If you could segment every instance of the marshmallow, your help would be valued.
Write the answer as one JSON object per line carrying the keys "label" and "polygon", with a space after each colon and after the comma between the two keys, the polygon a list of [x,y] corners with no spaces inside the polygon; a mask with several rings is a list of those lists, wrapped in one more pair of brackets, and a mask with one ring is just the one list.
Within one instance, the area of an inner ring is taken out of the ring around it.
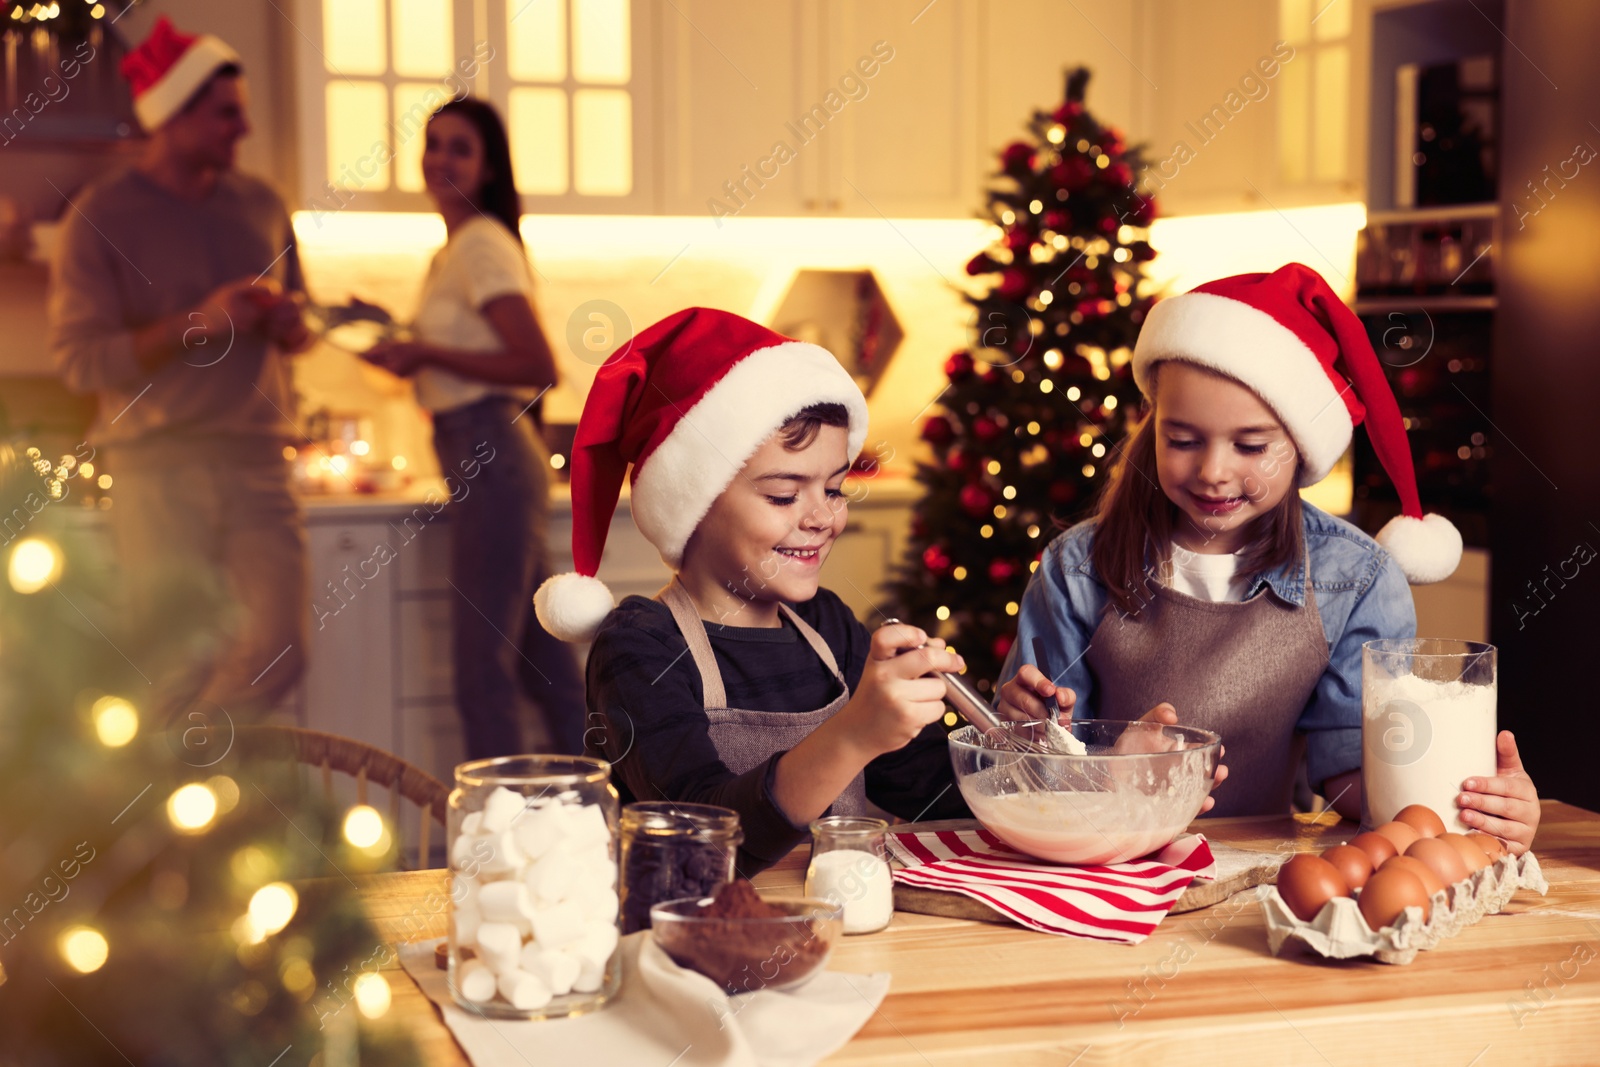
{"label": "marshmallow", "polygon": [[591,923],[615,923],[619,908],[619,898],[615,890],[608,887],[594,893],[578,898],[582,904],[586,920]]}
{"label": "marshmallow", "polygon": [[529,1011],[541,1008],[548,1004],[554,996],[551,988],[539,977],[521,970],[514,970],[498,976],[497,986],[501,996],[518,1010]]}
{"label": "marshmallow", "polygon": [[474,944],[483,918],[477,908],[457,907],[452,914],[453,943],[463,946]]}
{"label": "marshmallow", "polygon": [[580,872],[568,855],[548,854],[544,858],[530,866],[526,875],[526,882],[538,905],[554,904],[568,897]]}
{"label": "marshmallow", "polygon": [[521,969],[538,977],[548,985],[555,997],[569,994],[581,970],[581,962],[576,956],[565,950],[542,949],[533,942],[523,947],[521,958]]}
{"label": "marshmallow", "polygon": [[576,941],[585,934],[586,924],[583,906],[579,902],[570,900],[548,907],[536,909],[531,920],[534,939],[544,948],[558,948]]}
{"label": "marshmallow", "polygon": [[498,881],[483,886],[479,894],[479,905],[483,918],[488,921],[516,924],[527,918],[532,906],[526,885],[519,881]]}
{"label": "marshmallow", "polygon": [[469,812],[463,817],[459,833],[477,835],[482,832],[482,812]]}
{"label": "marshmallow", "polygon": [[583,962],[602,968],[611,957],[619,942],[619,933],[614,923],[591,922],[586,923],[581,935],[567,948]]}
{"label": "marshmallow", "polygon": [[494,997],[496,990],[496,976],[481,960],[472,959],[464,961],[458,965],[455,976],[457,989],[464,998],[474,1003],[485,1003]]}
{"label": "marshmallow", "polygon": [[503,974],[518,968],[523,936],[517,926],[509,923],[484,922],[478,927],[476,940],[480,956],[495,974]]}
{"label": "marshmallow", "polygon": [[504,829],[495,833],[489,840],[489,845],[487,849],[480,848],[478,853],[481,869],[487,880],[493,880],[489,876],[498,874],[505,875],[516,872],[527,860],[516,844],[512,832]]}
{"label": "marshmallow", "polygon": [[564,832],[569,841],[579,847],[597,844],[609,847],[611,833],[604,814],[599,806],[591,804],[578,808],[568,808]]}
{"label": "marshmallow", "polygon": [[451,885],[451,899],[456,907],[475,908],[479,891],[478,883],[474,878],[461,873],[457,873],[452,876]]}
{"label": "marshmallow", "polygon": [[481,813],[481,824],[484,831],[494,834],[498,834],[507,829],[513,820],[525,807],[525,798],[520,794],[502,786],[494,789],[488,797]]}
{"label": "marshmallow", "polygon": [[546,808],[526,811],[513,822],[510,828],[517,846],[528,859],[537,860],[544,855],[563,838],[562,826],[564,821],[559,816],[558,809]]}
{"label": "marshmallow", "polygon": [[456,869],[471,869],[481,864],[492,852],[492,843],[485,835],[461,833],[450,846],[451,866]]}

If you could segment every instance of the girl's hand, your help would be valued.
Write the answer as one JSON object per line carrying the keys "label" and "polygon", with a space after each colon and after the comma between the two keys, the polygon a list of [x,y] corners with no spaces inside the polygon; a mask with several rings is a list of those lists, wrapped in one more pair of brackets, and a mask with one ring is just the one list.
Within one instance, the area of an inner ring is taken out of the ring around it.
{"label": "girl's hand", "polygon": [[1463,793],[1457,798],[1462,820],[1473,828],[1501,838],[1513,854],[1525,854],[1534,839],[1540,819],[1541,811],[1535,786],[1522,765],[1513,733],[1501,730],[1497,737],[1497,775],[1491,778],[1468,778],[1462,784]]}
{"label": "girl's hand", "polygon": [[1025,664],[1013,679],[1001,686],[995,704],[996,711],[1002,718],[1013,721],[1039,721],[1049,718],[1049,709],[1045,702],[1052,697],[1056,699],[1062,720],[1070,722],[1076,699],[1075,692],[1069,688],[1055,686],[1035,665]]}
{"label": "girl's hand", "polygon": [[[1117,752],[1149,752],[1172,751],[1179,747],[1180,742],[1159,731],[1124,731],[1112,749]],[[1164,725],[1178,725],[1178,717],[1173,704],[1162,702],[1143,715],[1138,721],[1158,723]],[[1219,748],[1219,761],[1212,782],[1212,791],[1228,777],[1228,768],[1220,760],[1225,754],[1225,745]],[[1204,813],[1214,807],[1214,800],[1209,794],[1203,802],[1200,812]]]}
{"label": "girl's hand", "polygon": [[945,650],[945,642],[907,624],[884,625],[872,634],[869,657],[854,695],[838,716],[846,722],[851,742],[870,758],[901,748],[944,714],[945,682],[931,672],[960,672],[965,666],[963,659]]}
{"label": "girl's hand", "polygon": [[419,342],[397,341],[381,341],[362,354],[361,358],[399,377],[409,377],[427,361],[428,346]]}

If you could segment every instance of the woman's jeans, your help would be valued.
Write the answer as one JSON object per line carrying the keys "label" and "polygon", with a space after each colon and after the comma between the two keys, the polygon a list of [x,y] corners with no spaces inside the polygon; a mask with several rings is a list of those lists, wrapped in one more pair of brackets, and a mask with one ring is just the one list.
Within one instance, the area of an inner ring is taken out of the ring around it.
{"label": "woman's jeans", "polygon": [[579,754],[583,751],[584,683],[571,649],[540,627],[531,604],[534,592],[549,575],[546,547],[549,456],[519,398],[495,396],[434,416],[434,445],[450,496],[454,687],[469,760],[529,752],[522,724],[519,694],[537,702],[558,753]]}

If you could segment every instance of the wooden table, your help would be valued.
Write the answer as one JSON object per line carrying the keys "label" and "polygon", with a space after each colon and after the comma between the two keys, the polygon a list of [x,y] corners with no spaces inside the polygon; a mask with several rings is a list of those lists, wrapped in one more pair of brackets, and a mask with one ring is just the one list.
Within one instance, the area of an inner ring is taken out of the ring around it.
{"label": "wooden table", "polygon": [[[981,1062],[1086,1067],[1104,1064],[1395,1064],[1457,1067],[1600,1062],[1600,814],[1546,800],[1535,850],[1551,889],[1546,897],[1522,889],[1504,913],[1487,918],[1407,966],[1323,960],[1293,942],[1279,959],[1269,955],[1259,905],[1235,900],[1165,920],[1154,936],[1135,948],[1039,934],[1011,926],[902,913],[882,933],[842,939],[830,963],[831,970],[892,973],[889,997],[856,1037],[829,1064],[918,1065]],[[443,894],[445,871],[380,875],[361,881],[365,905],[385,938],[434,937],[446,932],[443,910],[423,907],[430,893]],[[1353,835],[1353,825],[1284,818],[1204,820],[1196,826],[1214,840],[1261,851],[1318,849]],[[427,1064],[468,1064],[432,1006],[395,963],[390,970],[395,1017],[412,1021]],[[806,847],[755,880],[764,888],[797,890],[803,882]]]}

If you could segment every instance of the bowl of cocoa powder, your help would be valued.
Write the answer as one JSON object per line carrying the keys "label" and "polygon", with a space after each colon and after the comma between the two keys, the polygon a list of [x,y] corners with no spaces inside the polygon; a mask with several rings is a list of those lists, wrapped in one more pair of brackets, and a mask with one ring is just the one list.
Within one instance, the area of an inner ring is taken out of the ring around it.
{"label": "bowl of cocoa powder", "polygon": [[674,961],[713,980],[731,995],[764,989],[779,990],[798,986],[822,970],[843,927],[843,906],[818,898],[763,899],[748,880],[739,879],[721,886],[714,898],[689,898],[658,903],[651,908],[651,936]]}

